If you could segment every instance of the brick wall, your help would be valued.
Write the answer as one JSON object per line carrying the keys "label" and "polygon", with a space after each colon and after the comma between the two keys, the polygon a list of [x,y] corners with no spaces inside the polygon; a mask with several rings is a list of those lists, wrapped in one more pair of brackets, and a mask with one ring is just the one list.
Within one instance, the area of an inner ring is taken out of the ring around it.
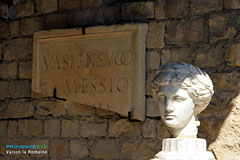
{"label": "brick wall", "polygon": [[[85,159],[112,159],[147,160],[153,157],[161,148],[161,140],[169,136],[158,115],[158,111],[154,107],[155,103],[151,97],[149,86],[153,73],[159,66],[168,62],[180,61],[197,65],[208,73],[214,82],[215,94],[207,110],[200,114],[201,125],[198,136],[207,139],[209,150],[213,151],[219,160],[235,160],[240,158],[240,98],[239,94],[240,84],[240,0],[22,0],[11,6],[0,3],[0,160],[11,158],[11,160],[24,159],[61,159],[68,160]],[[142,122],[131,122],[115,113],[79,104],[55,100],[51,98],[31,98],[32,40],[34,32],[43,30],[118,24],[131,23],[140,23],[138,22],[149,23],[149,28],[147,37],[146,60],[146,112],[146,120]],[[5,144],[45,144],[49,146],[49,155],[24,155],[10,156],[5,153]]]}

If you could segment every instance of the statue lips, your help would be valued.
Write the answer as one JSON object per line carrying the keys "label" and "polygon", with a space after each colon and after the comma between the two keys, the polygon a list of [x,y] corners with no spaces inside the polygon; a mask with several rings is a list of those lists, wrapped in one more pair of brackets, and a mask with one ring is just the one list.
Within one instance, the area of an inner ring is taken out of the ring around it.
{"label": "statue lips", "polygon": [[171,120],[175,118],[176,118],[176,116],[171,114],[166,114],[164,115],[166,119],[167,120]]}

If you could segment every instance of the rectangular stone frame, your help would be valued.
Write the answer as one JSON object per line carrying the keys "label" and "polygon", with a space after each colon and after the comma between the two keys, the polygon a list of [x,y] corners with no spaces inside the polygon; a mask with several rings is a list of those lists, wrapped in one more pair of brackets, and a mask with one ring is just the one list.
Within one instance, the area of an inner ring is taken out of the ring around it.
{"label": "rectangular stone frame", "polygon": [[[43,96],[52,96],[52,95],[41,93],[39,86],[38,79],[41,73],[38,69],[38,59],[39,44],[41,41],[45,41],[52,38],[52,39],[62,37],[87,35],[102,34],[109,34],[119,32],[119,33],[124,32],[128,32],[132,34],[134,51],[135,52],[134,57],[132,61],[132,85],[132,95],[131,118],[134,119],[143,121],[145,118],[145,62],[146,40],[146,35],[148,27],[147,24],[126,24],[124,25],[102,26],[93,27],[89,27],[84,29],[85,32],[84,35],[81,28],[75,29],[68,29],[54,30],[37,32],[34,34],[33,55],[33,69],[32,76],[33,74],[32,83],[32,91],[33,91],[32,95]],[[124,116],[128,116],[129,113],[119,113]],[[66,98],[67,101],[69,98],[64,97],[59,98]]]}

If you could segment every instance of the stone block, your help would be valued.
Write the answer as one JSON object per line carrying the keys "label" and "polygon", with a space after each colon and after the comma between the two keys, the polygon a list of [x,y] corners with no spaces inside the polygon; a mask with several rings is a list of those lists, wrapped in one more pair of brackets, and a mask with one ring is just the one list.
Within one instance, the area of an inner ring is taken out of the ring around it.
{"label": "stone block", "polygon": [[21,1],[17,2],[16,7],[16,13],[17,17],[21,18],[23,17],[32,16],[34,13],[34,4],[33,0],[24,0],[26,1]]}
{"label": "stone block", "polygon": [[49,137],[59,137],[60,135],[60,120],[55,119],[51,119],[49,120],[45,120],[45,135]]}
{"label": "stone block", "polygon": [[147,74],[147,78],[145,88],[146,92],[145,90],[146,93],[144,94],[151,96],[152,96],[151,89],[151,85],[153,78],[157,75],[154,73],[148,72]]}
{"label": "stone block", "polygon": [[45,14],[57,11],[57,0],[37,0],[37,13],[40,14]]}
{"label": "stone block", "polygon": [[32,77],[32,61],[28,61],[24,62],[20,62],[19,65],[19,78],[27,79],[31,79]]}
{"label": "stone block", "polygon": [[36,18],[26,18],[21,20],[20,23],[20,31],[22,35],[30,35],[37,31],[41,30],[42,26],[42,18],[38,17],[34,17]]}
{"label": "stone block", "polygon": [[224,0],[224,8],[229,9],[239,9],[240,7],[240,1],[238,0]]}
{"label": "stone block", "polygon": [[67,113],[65,108],[64,107],[64,102],[60,101],[48,100],[44,100],[46,101],[41,101],[37,103],[36,111],[36,115],[39,116],[44,116],[51,115],[55,117],[63,116]]}
{"label": "stone block", "polygon": [[11,102],[6,104],[7,106],[6,110],[2,113],[0,114],[2,118],[6,119],[11,118],[21,118],[30,117],[34,115],[35,108],[33,103],[25,101],[26,100],[14,100],[16,101],[11,101]]}
{"label": "stone block", "polygon": [[3,46],[4,58],[6,60],[12,61],[10,60],[26,60],[31,59],[32,55],[32,42],[31,38],[16,38],[18,39],[6,40],[3,42]]}
{"label": "stone block", "polygon": [[69,153],[68,149],[69,151],[68,143],[67,141],[58,139],[53,139],[50,141],[50,145],[49,147],[50,151],[50,155],[48,156],[55,158],[61,158],[59,159],[67,158],[69,154]]}
{"label": "stone block", "polygon": [[12,62],[14,63],[6,63],[8,64],[1,63],[0,66],[0,78],[7,79],[16,79],[17,77],[17,65],[19,64]]}
{"label": "stone block", "polygon": [[1,90],[0,95],[0,100],[7,99],[5,98],[10,98],[9,87],[9,82],[5,81],[0,81],[0,92]]}
{"label": "stone block", "polygon": [[119,158],[120,146],[119,144],[116,140],[112,139],[99,139],[95,144],[90,147],[90,156],[95,158],[104,159],[117,159]]}
{"label": "stone block", "polygon": [[88,145],[85,141],[77,139],[73,139],[75,140],[71,140],[70,143],[70,156],[73,158],[81,158],[88,157],[89,154]]}
{"label": "stone block", "polygon": [[19,135],[24,136],[34,136],[41,135],[43,132],[43,124],[41,120],[19,120],[18,123],[18,129]]}
{"label": "stone block", "polygon": [[127,20],[133,21],[136,20],[145,20],[154,18],[154,3],[152,2],[135,2],[137,3],[132,3],[128,5],[122,7],[121,11],[122,19]]}
{"label": "stone block", "polygon": [[166,24],[162,23],[151,22],[150,24],[149,22],[149,27],[147,35],[147,48],[163,48],[165,46],[164,37],[165,29],[165,25]]}
{"label": "stone block", "polygon": [[144,138],[152,138],[156,137],[157,129],[157,122],[153,119],[146,119],[144,122],[142,130],[142,134]]}
{"label": "stone block", "polygon": [[8,19],[9,15],[9,12],[8,5],[5,3],[0,2],[0,17],[6,19]]}
{"label": "stone block", "polygon": [[240,44],[229,44],[227,47],[226,53],[224,57],[224,58],[228,63],[229,65],[234,66],[240,67],[240,56],[239,52],[240,48]]}
{"label": "stone block", "polygon": [[19,20],[14,21],[10,22],[10,36],[13,37],[17,37],[19,34],[20,33],[20,29]]}
{"label": "stone block", "polygon": [[210,42],[215,42],[219,40],[224,40],[233,38],[236,35],[237,31],[234,27],[235,23],[236,25],[237,19],[236,14],[233,13],[231,14],[220,15],[210,16],[209,21],[209,36]]}
{"label": "stone block", "polygon": [[158,121],[157,129],[157,133],[158,139],[161,143],[163,139],[171,137],[171,136],[166,127],[163,123],[162,121]]}
{"label": "stone block", "polygon": [[79,121],[75,120],[71,121],[73,120],[62,120],[62,124],[61,135],[63,137],[77,137],[79,134]]}
{"label": "stone block", "polygon": [[80,116],[78,115],[85,116],[92,116],[94,114],[95,108],[91,106],[87,106],[79,103],[70,102],[66,101],[64,107],[65,105],[65,109],[66,109],[69,116]]}
{"label": "stone block", "polygon": [[59,0],[59,9],[62,10],[71,10],[76,9],[81,7],[81,1],[79,0]]}
{"label": "stone block", "polygon": [[97,108],[96,109],[96,114],[99,116],[111,116],[116,115],[116,113],[108,110]]}
{"label": "stone block", "polygon": [[162,65],[167,63],[170,62],[179,62],[192,63],[193,59],[193,52],[192,48],[186,47],[188,48],[178,48],[166,49],[162,51],[161,59]]}
{"label": "stone block", "polygon": [[8,38],[9,36],[9,30],[8,23],[1,21],[0,22],[0,39]]}
{"label": "stone block", "polygon": [[74,13],[68,15],[68,22],[71,27],[79,27],[89,25],[99,24],[100,25],[114,24],[119,22],[120,20],[121,15],[120,12],[120,7],[116,6],[114,6],[110,7],[98,8],[90,11],[90,10],[79,11],[73,12]]}
{"label": "stone block", "polygon": [[146,105],[146,116],[151,117],[159,117],[160,115],[159,111],[157,106],[158,106],[157,102],[152,98],[147,98]]}
{"label": "stone block", "polygon": [[55,14],[50,14],[45,16],[45,18],[43,26],[44,29],[55,29],[66,28],[68,24],[67,15],[62,13],[53,13]]}
{"label": "stone block", "polygon": [[219,46],[212,47],[208,45],[206,46],[202,46],[202,47],[195,50],[194,52],[196,56],[195,58],[194,65],[199,66],[197,67],[203,68],[214,67],[222,65],[224,61],[223,58],[223,47],[219,45]]}
{"label": "stone block", "polygon": [[121,119],[114,122],[115,121],[112,121],[110,122],[108,130],[110,138],[111,137],[118,137],[122,135],[123,135],[127,137],[139,137],[141,134],[139,128],[138,129],[139,124],[137,123],[130,122],[125,119]]}
{"label": "stone block", "polygon": [[18,136],[17,135],[17,124],[18,126],[17,121],[10,120],[12,121],[8,121],[7,136],[11,138]]}
{"label": "stone block", "polygon": [[[44,138],[38,139],[40,138],[32,138],[30,144],[33,145],[39,145],[43,146],[43,148],[35,149],[37,151],[47,151],[49,153],[49,139]],[[31,154],[31,157],[40,157],[38,158],[42,157],[40,158],[45,157],[43,158],[47,159],[49,154],[35,154]]]}
{"label": "stone block", "polygon": [[160,53],[159,53],[156,51],[148,51],[147,54],[147,69],[152,69],[150,70],[158,69],[160,65]]}
{"label": "stone block", "polygon": [[167,32],[165,36],[165,40],[167,44],[177,44],[177,45],[194,43],[206,41],[207,39],[206,31],[207,33],[207,31],[205,19],[201,18],[197,19],[194,19],[177,21],[173,21],[168,23],[167,26]]}
{"label": "stone block", "polygon": [[223,7],[223,1],[221,0],[192,0],[190,6],[190,11],[191,15],[199,15],[207,13],[213,11],[221,10]]}
{"label": "stone block", "polygon": [[1,42],[0,44],[0,60],[4,59],[3,58],[3,46]]}
{"label": "stone block", "polygon": [[30,97],[31,95],[31,84],[29,80],[26,80],[22,81],[10,81],[9,88],[10,93],[10,97],[13,98]]}
{"label": "stone block", "polygon": [[0,121],[0,137],[5,137],[7,132],[7,121]]}
{"label": "stone block", "polygon": [[100,6],[102,3],[103,5],[103,1],[101,0],[82,0],[82,7],[84,7],[88,8]]}
{"label": "stone block", "polygon": [[155,18],[158,19],[164,19],[177,18],[181,18],[187,15],[188,13],[189,1],[187,0],[170,0],[172,1],[166,0],[157,0],[157,2],[155,6]]}
{"label": "stone block", "polygon": [[105,123],[91,123],[84,122],[80,123],[80,136],[83,137],[89,137],[94,136],[99,137],[103,137],[107,136],[107,124]]}
{"label": "stone block", "polygon": [[139,144],[136,149],[133,153],[132,155],[132,159],[139,159],[137,160],[143,159],[141,160],[151,159],[153,158],[155,154],[152,149],[149,148],[146,144],[142,143],[143,144]]}

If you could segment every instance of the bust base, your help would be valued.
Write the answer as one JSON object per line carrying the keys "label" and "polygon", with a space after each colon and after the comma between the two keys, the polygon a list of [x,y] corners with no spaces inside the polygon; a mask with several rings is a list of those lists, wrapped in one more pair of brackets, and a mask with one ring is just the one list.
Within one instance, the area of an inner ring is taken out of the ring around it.
{"label": "bust base", "polygon": [[151,160],[215,160],[215,159],[212,153],[207,151],[206,150],[206,141],[205,139],[195,138],[167,138],[169,139],[164,139],[162,143],[163,148],[162,151],[156,154],[154,159]]}

